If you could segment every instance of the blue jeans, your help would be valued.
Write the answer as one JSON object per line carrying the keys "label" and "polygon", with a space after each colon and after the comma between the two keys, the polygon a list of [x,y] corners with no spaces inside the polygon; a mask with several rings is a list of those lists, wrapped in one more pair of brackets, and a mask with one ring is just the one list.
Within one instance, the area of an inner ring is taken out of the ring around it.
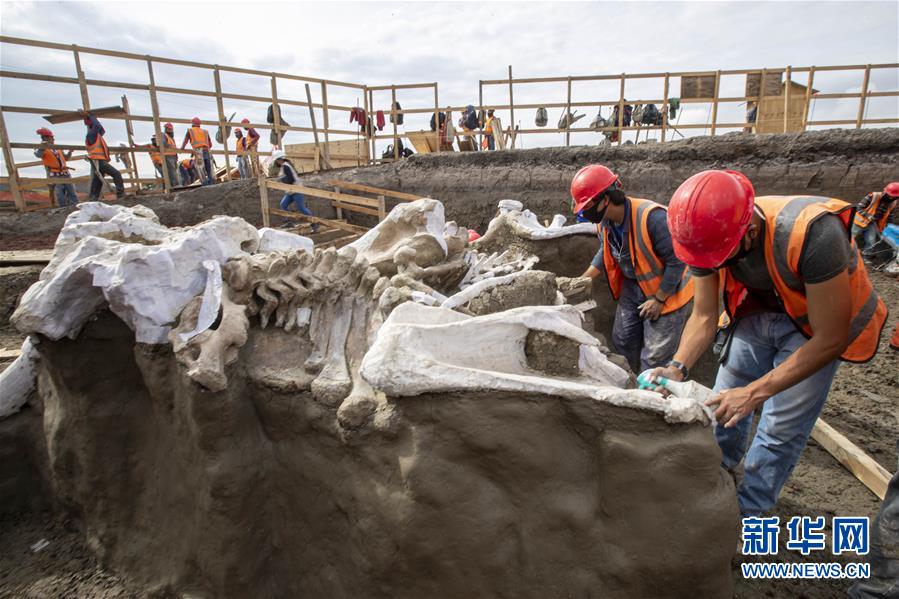
{"label": "blue jeans", "polygon": [[635,279],[624,278],[621,293],[617,303],[612,338],[616,351],[625,357],[633,370],[638,373],[650,368],[665,366],[677,350],[685,323],[691,311],[691,303],[669,314],[661,315],[656,321],[640,318],[639,307],[647,299]]}
{"label": "blue jeans", "polygon": [[864,228],[859,227],[853,223],[851,230],[851,237],[856,240],[859,247],[860,251],[864,252],[874,246],[879,240],[880,235],[876,223],[873,222]]}
{"label": "blue jeans", "polygon": [[78,201],[74,185],[70,183],[61,184],[57,183],[56,182],[54,192],[57,205],[61,207],[71,205],[76,205]]}
{"label": "blue jeans", "polygon": [[249,169],[249,165],[246,157],[241,155],[236,157],[237,164],[239,175],[241,179],[246,179],[250,178]]}
{"label": "blue jeans", "polygon": [[[769,511],[775,504],[783,486],[797,463],[829,392],[839,361],[829,363],[806,379],[768,399],[762,406],[758,427],[750,443],[752,416],[745,417],[733,428],[715,427],[715,435],[723,454],[723,468],[734,469],[745,456],[743,479],[738,489],[738,501],[742,515],[756,515]],[[731,340],[726,362],[719,368],[714,390],[719,391],[748,385],[781,364],[807,341],[785,313],[760,313],[741,318]]]}
{"label": "blue jeans", "polygon": [[495,140],[492,134],[488,134],[484,136],[487,140],[488,146],[488,151],[494,151],[495,149]]}
{"label": "blue jeans", "polygon": [[195,151],[197,158],[202,157],[202,164],[205,171],[205,181],[201,180],[201,185],[210,185],[214,183],[211,160],[211,155],[206,147]]}
{"label": "blue jeans", "polygon": [[[304,197],[301,193],[286,193],[282,198],[280,202],[280,208],[285,211],[289,210],[290,204],[293,203],[297,206],[297,211],[308,216],[313,216],[313,213],[306,207]],[[317,231],[319,227],[318,223],[312,223],[312,230],[313,232]]]}

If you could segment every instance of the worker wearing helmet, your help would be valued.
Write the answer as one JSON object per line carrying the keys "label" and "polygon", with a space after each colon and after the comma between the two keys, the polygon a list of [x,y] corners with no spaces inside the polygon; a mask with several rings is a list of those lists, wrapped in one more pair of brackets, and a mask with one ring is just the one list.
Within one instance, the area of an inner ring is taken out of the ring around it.
{"label": "worker wearing helmet", "polygon": [[210,155],[211,143],[211,138],[208,131],[201,127],[201,121],[198,117],[194,117],[191,121],[191,126],[186,133],[182,143],[181,149],[184,149],[189,141],[196,157],[196,167],[199,172],[202,185],[209,185],[214,183],[212,174],[211,153]]}
{"label": "worker wearing helmet", "polygon": [[110,155],[107,144],[104,138],[105,129],[96,117],[87,112],[81,111],[84,116],[83,121],[87,129],[85,144],[87,155],[92,167],[92,176],[89,194],[89,201],[98,201],[103,187],[103,175],[112,176],[116,189],[117,200],[125,196],[123,179],[119,171],[110,164]]}
{"label": "worker wearing helmet", "polygon": [[199,178],[196,167],[196,161],[194,157],[191,157],[180,161],[179,166],[180,181],[182,186],[186,186],[190,185]]}
{"label": "worker wearing helmet", "polygon": [[891,213],[899,200],[899,182],[891,182],[885,186],[882,192],[873,192],[867,195],[858,205],[852,228],[852,237],[856,240],[863,255],[876,244],[889,221]]}
{"label": "worker wearing helmet", "polygon": [[[274,150],[271,156],[273,165],[278,169],[279,182],[291,185],[300,185],[299,176],[293,165],[282,150]],[[280,201],[280,209],[285,211],[289,210],[291,203],[294,203],[298,212],[307,216],[314,216],[305,204],[305,198],[301,193],[287,191]],[[312,222],[311,229],[313,233],[317,232],[319,227],[318,223]],[[283,226],[287,226],[289,224],[286,220]]]}
{"label": "worker wearing helmet", "polygon": [[54,134],[48,129],[42,127],[35,132],[41,137],[41,143],[34,153],[37,158],[41,159],[49,178],[60,180],[53,185],[52,194],[58,206],[76,205],[78,201],[74,185],[66,181],[71,179],[70,172],[72,168],[67,166],[67,160],[71,158],[72,151],[64,152],[56,148]]}
{"label": "worker wearing helmet", "polygon": [[258,155],[258,147],[260,136],[256,129],[250,126],[250,119],[244,118],[241,122],[244,127],[244,136],[246,140],[246,160],[248,171],[251,176],[255,176],[259,172]]}
{"label": "worker wearing helmet", "polygon": [[[724,344],[713,396],[706,403],[715,409],[716,437],[723,454],[723,467],[733,470],[745,457],[744,475],[737,494],[743,516],[770,511],[799,458],[827,396],[840,359],[856,362],[868,361],[875,353],[888,311],[872,285],[849,232],[854,207],[844,201],[823,197],[795,196],[756,196],[749,180],[739,172],[711,170],[691,176],[676,191],[668,208],[668,221],[676,254],[690,267],[695,285],[695,304],[671,365],[652,373],[682,381],[716,336],[719,290],[723,290],[725,320],[729,325],[729,337]],[[749,442],[755,408],[762,408],[754,438]]]}
{"label": "worker wearing helmet", "polygon": [[689,273],[673,251],[664,207],[654,202],[626,196],[617,175],[603,165],[588,165],[577,173],[571,183],[573,212],[596,225],[602,246],[583,276],[594,278],[604,271],[612,295],[617,301],[612,337],[616,350],[624,355],[634,370],[642,370],[667,364],[677,347],[684,324],[689,314],[693,288]]}
{"label": "worker wearing helmet", "polygon": [[239,128],[235,128],[234,135],[236,139],[235,146],[235,151],[237,164],[240,178],[245,179],[250,178],[249,169],[246,153],[247,153],[247,137],[244,136],[242,129],[238,127]]}

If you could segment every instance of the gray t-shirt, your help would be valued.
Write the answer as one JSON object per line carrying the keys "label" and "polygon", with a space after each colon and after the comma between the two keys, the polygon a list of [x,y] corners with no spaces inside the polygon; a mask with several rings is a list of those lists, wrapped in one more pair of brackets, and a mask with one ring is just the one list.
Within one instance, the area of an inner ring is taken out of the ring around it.
{"label": "gray t-shirt", "polygon": [[[848,267],[852,250],[848,232],[838,216],[827,214],[815,220],[810,226],[799,264],[799,275],[806,285],[824,282],[836,276]],[[762,310],[780,312],[784,311],[774,292],[774,283],[768,271],[764,255],[766,228],[763,220],[761,231],[755,248],[729,269],[736,279],[747,287],[748,292]],[[713,273],[713,269],[690,267],[693,276],[706,276]]]}

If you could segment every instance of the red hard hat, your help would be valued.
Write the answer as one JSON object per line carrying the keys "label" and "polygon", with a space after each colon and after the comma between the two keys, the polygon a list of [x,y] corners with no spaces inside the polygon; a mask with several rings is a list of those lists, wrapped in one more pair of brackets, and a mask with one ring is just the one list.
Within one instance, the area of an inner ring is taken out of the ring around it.
{"label": "red hard hat", "polygon": [[883,193],[892,197],[899,197],[899,181],[895,181],[897,182],[892,182],[886,185],[883,191]]}
{"label": "red hard hat", "polygon": [[164,129],[173,129],[174,127],[172,123],[171,122],[167,122],[164,126]]}
{"label": "red hard hat", "polygon": [[41,136],[49,137],[53,137],[54,136],[51,130],[50,130],[46,128],[40,128],[36,130],[36,133]]}
{"label": "red hard hat", "polygon": [[480,238],[481,236],[476,230],[472,229],[468,229],[468,238],[469,242],[473,242]]}
{"label": "red hard hat", "polygon": [[707,170],[691,176],[676,190],[669,204],[667,218],[675,252],[679,259],[689,265],[704,268],[714,268],[720,266],[736,248],[749,226],[753,212],[755,192],[749,180],[741,173],[733,171]]}
{"label": "red hard hat", "polygon": [[246,118],[244,118],[243,120],[242,118],[241,124],[249,124],[250,122],[250,120]]}
{"label": "red hard hat", "polygon": [[201,123],[199,117],[193,117],[191,121],[192,125],[197,126],[199,126]]}
{"label": "red hard hat", "polygon": [[575,214],[583,209],[595,198],[618,180],[618,176],[605,166],[595,164],[584,167],[578,171],[571,182],[572,209]]}

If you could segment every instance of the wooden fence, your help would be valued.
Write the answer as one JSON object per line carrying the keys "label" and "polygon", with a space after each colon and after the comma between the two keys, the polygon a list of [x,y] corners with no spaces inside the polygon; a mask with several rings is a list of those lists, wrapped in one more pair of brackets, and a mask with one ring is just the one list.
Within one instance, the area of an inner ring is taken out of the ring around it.
{"label": "wooden fence", "polygon": [[[899,98],[899,89],[870,91],[871,72],[889,71],[899,79],[899,63],[881,64],[774,68],[552,77],[514,78],[511,65],[506,79],[479,80],[478,110],[508,111],[510,124],[504,129],[497,127],[497,148],[515,147],[516,139],[526,135],[565,134],[565,146],[571,145],[571,133],[607,134],[623,144],[625,131],[658,131],[663,142],[682,130],[705,129],[713,136],[726,129],[778,132],[828,126],[899,125],[899,102],[893,104],[885,116],[867,119],[866,108],[872,98]],[[403,137],[436,152],[452,149],[439,141],[439,135],[428,131],[400,131],[396,122],[401,115],[433,114],[436,122],[443,111],[451,123],[453,113],[463,113],[465,106],[439,106],[439,83],[392,84],[375,86],[295,75],[3,36],[0,43],[67,52],[73,56],[74,77],[69,77],[1,69],[0,78],[77,85],[83,110],[91,109],[90,89],[107,88],[148,92],[152,115],[132,114],[123,95],[121,112],[104,118],[125,120],[128,146],[110,148],[112,153],[125,155],[130,165],[123,171],[133,190],[159,179],[140,177],[136,155],[161,150],[134,144],[132,124],[138,122],[152,123],[158,145],[163,141],[161,123],[190,124],[190,118],[160,115],[157,93],[215,98],[218,127],[223,131],[234,124],[225,118],[224,100],[257,102],[271,105],[275,123],[251,123],[241,126],[273,131],[280,147],[284,132],[294,131],[314,134],[314,163],[328,168],[331,140],[354,138],[358,147],[369,148],[365,156],[357,150],[359,164],[399,159],[398,140]],[[515,126],[515,111],[562,108],[567,115],[573,108],[617,107],[620,115],[626,106],[656,104],[662,117],[660,124],[624,124],[622,120],[601,126],[521,128]],[[64,111],[44,107],[0,105],[0,137],[8,174],[0,183],[7,183],[18,210],[26,210],[22,193],[57,182],[53,179],[20,177],[17,169],[41,165],[33,160],[15,164],[13,149],[36,149],[40,144],[11,141],[7,133],[5,114],[55,115]],[[345,130],[333,126],[329,113],[336,111],[344,113],[363,107],[367,118],[376,114],[374,93],[391,91],[391,130],[381,134],[358,126]],[[81,65],[84,54],[129,60],[147,73],[147,84],[88,78]],[[171,65],[213,72],[214,90],[157,86],[154,65]],[[813,120],[809,102],[832,99],[857,99],[855,119]],[[222,88],[221,73],[266,77],[270,82],[268,95],[233,94]],[[859,92],[823,92],[814,89],[816,73],[847,72],[859,75]],[[682,105],[709,105],[708,123],[670,123],[669,108],[675,99]],[[572,85],[585,82],[617,82],[618,92],[611,97],[575,98]],[[554,99],[515,103],[515,92],[540,83],[560,86]],[[718,106],[745,103],[756,105],[756,119],[745,118],[739,122],[720,122]],[[401,92],[417,89],[433,89],[433,105],[395,108]],[[281,119],[281,108],[288,106],[307,107],[312,127],[289,126]],[[657,81],[660,93],[645,98],[625,97],[626,84],[630,81]],[[746,93],[740,96],[721,96],[721,77],[746,76]],[[328,91],[339,87],[362,97],[355,107],[329,103]],[[484,131],[456,131],[454,137],[460,148],[478,150]],[[291,99],[279,93],[279,83],[288,81],[305,83],[305,98]],[[224,178],[231,178],[233,152],[225,135],[221,150],[211,150],[212,155],[225,156]],[[485,89],[497,86],[508,89],[508,103],[493,104],[485,101]],[[382,158],[377,149],[377,141],[390,139],[394,146],[393,158]],[[165,168],[161,179],[166,190],[173,188]],[[84,150],[82,145],[57,145],[58,149]],[[320,100],[314,102],[309,85],[318,87]],[[317,126],[314,110],[321,110],[323,122]],[[261,151],[251,156],[251,162],[271,152]]]}

